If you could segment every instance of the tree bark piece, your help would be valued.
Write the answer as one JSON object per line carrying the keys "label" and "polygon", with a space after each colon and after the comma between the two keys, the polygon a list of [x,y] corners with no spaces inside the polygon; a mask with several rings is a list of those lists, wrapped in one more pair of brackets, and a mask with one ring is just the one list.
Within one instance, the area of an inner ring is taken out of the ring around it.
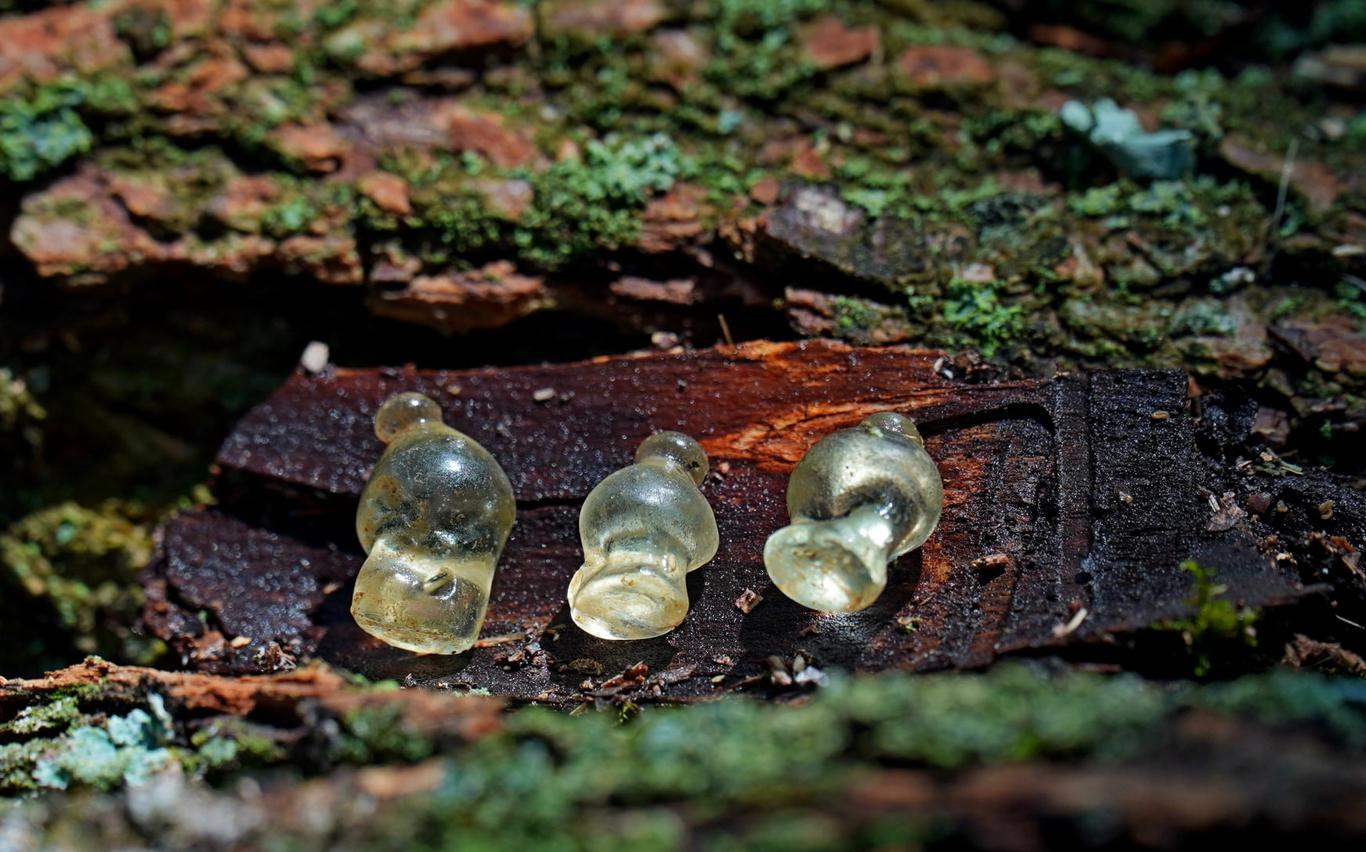
{"label": "tree bark piece", "polygon": [[505,702],[493,697],[458,695],[421,690],[390,690],[360,689],[323,664],[271,675],[232,677],[115,665],[91,656],[83,662],[35,679],[0,681],[0,719],[9,720],[26,708],[38,707],[63,695],[80,694],[81,689],[94,689],[88,695],[89,702],[109,714],[125,708],[145,706],[148,694],[160,694],[168,703],[168,711],[176,718],[203,727],[218,718],[270,723],[268,727],[279,735],[314,724],[309,705],[333,716],[388,705],[398,706],[403,723],[423,735],[467,741],[499,729]]}
{"label": "tree bark piece", "polygon": [[[600,359],[582,364],[470,371],[338,370],[296,375],[239,423],[219,452],[216,507],[177,517],[162,530],[160,555],[146,574],[148,626],[197,669],[228,673],[266,671],[313,655],[363,673],[437,686],[476,686],[519,698],[566,702],[610,695],[680,699],[734,690],[796,660],[863,670],[974,667],[1007,653],[1096,640],[1186,614],[1191,581],[1179,563],[1192,557],[1214,573],[1237,605],[1262,606],[1291,602],[1303,593],[1292,570],[1261,555],[1243,528],[1210,531],[1210,468],[1196,445],[1183,373],[1136,371],[1067,375],[1049,380],[972,383],[943,377],[938,352],[809,342]],[[456,657],[416,657],[370,640],[349,619],[350,580],[362,560],[352,527],[357,495],[381,449],[370,420],[383,399],[400,390],[421,390],[440,402],[450,423],[484,444],[504,464],[519,500],[519,517],[494,585],[482,647]],[[918,422],[946,483],[944,520],[925,546],[894,564],[887,590],[870,609],[832,617],[804,610],[771,586],[760,559],[766,535],[786,523],[785,476],[816,439],[883,409],[902,411]],[[678,429],[698,437],[712,458],[712,473],[702,486],[716,512],[723,547],[714,561],[690,577],[691,614],[680,628],[657,640],[623,643],[598,641],[572,627],[563,593],[581,558],[576,523],[579,504],[598,480],[629,461],[638,441],[657,429]],[[746,613],[736,604],[749,589],[764,599]]]}

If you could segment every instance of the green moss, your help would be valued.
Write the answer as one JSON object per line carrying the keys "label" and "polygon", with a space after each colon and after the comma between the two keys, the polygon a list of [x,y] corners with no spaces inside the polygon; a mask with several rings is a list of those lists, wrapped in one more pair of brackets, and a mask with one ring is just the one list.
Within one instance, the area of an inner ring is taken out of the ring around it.
{"label": "green moss", "polygon": [[[338,761],[366,765],[417,762],[445,750],[448,771],[433,797],[396,804],[391,823],[374,826],[394,845],[415,841],[439,821],[439,837],[457,831],[474,846],[496,837],[517,848],[596,827],[610,813],[641,812],[632,836],[672,838],[670,823],[652,818],[653,809],[683,803],[701,813],[771,808],[772,803],[817,803],[873,765],[915,766],[950,772],[986,765],[1041,760],[1116,761],[1145,753],[1166,736],[1175,715],[1194,707],[1265,724],[1312,726],[1339,748],[1366,749],[1366,696],[1359,682],[1288,672],[1246,677],[1233,683],[1164,685],[1130,675],[1048,674],[1035,667],[1009,663],[980,674],[841,676],[800,704],[773,704],[740,698],[675,708],[643,708],[626,721],[612,710],[572,715],[534,707],[508,714],[502,730],[470,745],[446,746],[406,725],[402,705],[375,703],[343,715],[335,731],[318,719],[305,749],[310,761],[238,719],[195,730],[186,741],[183,727],[173,726],[157,695],[117,715],[83,715],[80,709],[106,701],[97,684],[34,706],[0,728],[0,788],[7,792],[44,787],[90,786],[111,789],[175,764],[193,776],[289,763],[324,768]],[[426,815],[415,821],[402,809],[416,806]]]}
{"label": "green moss", "polygon": [[91,149],[95,142],[95,134],[90,125],[91,119],[107,115],[126,115],[135,109],[137,104],[132,88],[123,77],[111,74],[86,78],[66,76],[38,85],[27,85],[4,93],[0,100],[0,177],[15,181],[31,180],[74,157]]}
{"label": "green moss", "polygon": [[430,756],[436,748],[432,739],[417,732],[404,723],[404,707],[396,702],[359,708],[346,713],[341,719],[342,733],[332,747],[333,758],[339,761],[365,765],[377,762],[414,762]]}
{"label": "green moss", "polygon": [[279,239],[310,232],[324,220],[330,228],[345,228],[353,217],[358,215],[357,194],[350,185],[339,183],[321,183],[282,174],[273,175],[278,189],[279,197],[262,211],[258,221],[243,219],[232,223],[235,228],[246,231],[258,230],[263,234]]}
{"label": "green moss", "polygon": [[947,768],[985,763],[1094,754],[1114,756],[1135,750],[1166,710],[1162,693],[1135,677],[1109,679],[1081,676],[1049,678],[1023,667],[1005,666],[984,679],[965,676],[854,681],[844,697],[850,719],[868,730],[865,746],[884,758],[906,760]]}
{"label": "green moss", "polygon": [[1326,0],[1316,4],[1308,18],[1288,8],[1270,16],[1257,31],[1255,43],[1271,57],[1285,58],[1301,50],[1331,43],[1359,42],[1366,38],[1366,10],[1356,0]]}
{"label": "green moss", "polygon": [[1191,616],[1164,623],[1160,628],[1180,632],[1194,659],[1194,670],[1197,677],[1202,677],[1210,673],[1213,667],[1213,652],[1220,645],[1232,642],[1256,647],[1256,635],[1254,626],[1260,615],[1258,611],[1245,609],[1224,597],[1227,588],[1216,583],[1213,572],[1193,560],[1187,560],[1180,567],[1192,576],[1192,595],[1188,602],[1193,609]]}
{"label": "green moss", "polygon": [[143,58],[150,58],[170,44],[173,32],[171,19],[163,8],[140,5],[134,5],[116,12],[112,20],[115,32],[121,40],[128,44],[136,56]]}
{"label": "green moss", "polygon": [[907,217],[914,206],[914,175],[899,165],[883,162],[868,156],[856,155],[845,158],[839,165],[837,173],[841,196],[845,201],[860,207],[872,217],[891,216]]}
{"label": "green moss", "polygon": [[[1344,280],[1335,285],[1334,293],[1338,306],[1347,314],[1357,320],[1366,329],[1366,288],[1358,281]],[[0,398],[0,422],[3,422],[3,400]],[[1,383],[4,376],[0,376]]]}
{"label": "green moss", "polygon": [[263,232],[278,239],[303,232],[321,213],[319,206],[305,194],[291,194],[284,200],[272,205],[264,211],[260,224]]}
{"label": "green moss", "polygon": [[1366,749],[1366,685],[1358,678],[1337,678],[1279,670],[1260,676],[1245,677],[1226,682],[1205,685],[1190,691],[1185,701],[1191,705],[1274,724],[1304,724],[1318,726],[1352,749]]}
{"label": "green moss", "polygon": [[976,146],[959,159],[971,158],[980,163],[987,162],[1010,155],[1025,155],[1033,157],[1041,147],[1062,141],[1062,123],[1056,113],[1036,110],[1019,111],[993,108],[979,114],[971,115],[963,126],[964,135]]}
{"label": "green moss", "polygon": [[1023,307],[1017,304],[1007,304],[1000,298],[998,282],[975,282],[954,278],[946,286],[942,309],[943,318],[950,328],[961,334],[965,343],[979,349],[987,357],[994,355],[998,348],[1016,339],[1023,331]]}
{"label": "green moss", "polygon": [[146,662],[156,658],[162,650],[159,643],[134,634],[130,629],[141,609],[142,595],[134,576],[149,560],[151,549],[150,519],[139,507],[112,502],[94,509],[67,502],[37,511],[14,522],[0,536],[0,587],[5,588],[8,600],[4,608],[16,610],[6,619],[17,618],[18,612],[37,608],[49,611],[80,653],[102,652],[125,660]]}
{"label": "green moss", "polygon": [[789,27],[801,19],[825,10],[831,4],[826,0],[709,0],[710,12],[719,31],[737,37],[760,35],[771,30]]}
{"label": "green moss", "polygon": [[78,84],[63,82],[37,88],[24,97],[0,98],[0,175],[16,181],[28,180],[80,153],[90,150],[94,137],[77,110],[85,101],[85,92]]}
{"label": "green moss", "polygon": [[1070,198],[1068,204],[1070,212],[1088,218],[1102,218],[1131,215],[1153,220],[1174,228],[1207,225],[1218,207],[1229,203],[1242,201],[1244,189],[1240,185],[1225,186],[1203,177],[1190,181],[1157,181],[1144,188],[1125,181],[1092,188]]}
{"label": "green moss", "polygon": [[797,83],[813,75],[816,70],[797,50],[793,38],[795,25],[805,18],[824,10],[830,5],[824,0],[712,0],[708,10],[713,21],[712,36],[713,56],[704,69],[704,76],[729,94],[764,101],[776,99]]}
{"label": "green moss", "polygon": [[1169,336],[1199,335],[1230,336],[1235,333],[1238,327],[1237,318],[1230,314],[1219,301],[1213,299],[1189,300],[1174,316],[1168,331]]}
{"label": "green moss", "polygon": [[333,30],[351,21],[358,13],[360,6],[359,0],[340,0],[321,7],[314,13],[314,21],[322,30]]}
{"label": "green moss", "polygon": [[414,176],[421,182],[414,196],[418,219],[435,228],[441,241],[458,255],[507,248],[529,265],[546,269],[560,268],[596,251],[616,249],[634,242],[640,231],[639,212],[653,195],[666,191],[691,167],[668,136],[658,135],[640,138],[611,137],[585,143],[581,159],[560,161],[539,172],[511,172],[531,184],[534,202],[516,221],[509,221],[488,210],[482,192],[461,177],[470,173],[469,163],[447,164]]}
{"label": "green moss", "polygon": [[0,368],[0,435],[17,434],[30,446],[35,446],[42,440],[38,425],[47,417],[47,412],[34,395],[27,381],[9,368]]}
{"label": "green moss", "polygon": [[8,736],[23,736],[46,735],[63,731],[72,726],[82,716],[78,699],[72,694],[52,698],[48,703],[29,706],[22,709],[12,718],[0,724],[0,734]]}
{"label": "green moss", "polygon": [[249,721],[238,719],[226,719],[196,731],[190,736],[188,749],[182,748],[176,750],[176,755],[186,770],[197,775],[272,766],[284,762],[288,757],[288,751],[275,739],[260,731]]}
{"label": "green moss", "polygon": [[1121,93],[1128,104],[1155,100],[1171,92],[1171,80],[1138,66],[1092,58],[1077,52],[1058,48],[1045,48],[1033,52],[1031,56],[1034,66],[1043,79],[1079,98],[1093,100]]}
{"label": "green moss", "polygon": [[847,332],[858,329],[866,329],[872,326],[879,318],[877,312],[871,308],[867,301],[850,297],[831,297],[831,304],[834,314],[837,330]]}
{"label": "green moss", "polygon": [[[1045,675],[1034,669],[1007,665],[985,674],[895,675],[841,679],[800,706],[775,706],[734,699],[683,708],[651,709],[624,726],[606,712],[574,717],[533,708],[512,715],[504,732],[468,747],[450,760],[443,786],[429,799],[412,802],[374,830],[388,842],[431,849],[441,837],[457,836],[473,847],[494,843],[526,849],[541,844],[574,844],[603,829],[603,819],[641,819],[638,836],[673,842],[672,824],[658,815],[680,805],[705,822],[707,815],[766,814],[768,818],[745,819],[745,844],[769,842],[821,849],[827,829],[818,812],[819,804],[878,765],[929,767],[945,773],[987,764],[1046,759],[1117,761],[1145,753],[1163,738],[1174,715],[1195,706],[1276,724],[1314,724],[1345,748],[1360,748],[1366,720],[1362,703],[1343,682],[1290,673],[1244,679],[1236,687],[1164,687],[1133,676]],[[901,837],[915,837],[925,826],[900,826]],[[801,819],[784,821],[784,808],[802,813]]]}

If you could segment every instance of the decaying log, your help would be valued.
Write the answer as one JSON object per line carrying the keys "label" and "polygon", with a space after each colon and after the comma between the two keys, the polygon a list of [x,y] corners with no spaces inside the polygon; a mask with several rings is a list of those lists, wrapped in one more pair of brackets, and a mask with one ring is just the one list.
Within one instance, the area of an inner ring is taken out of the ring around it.
{"label": "decaying log", "polygon": [[[189,766],[206,731],[231,731],[286,747],[265,765],[287,762],[306,771],[257,773],[212,786],[174,769],[102,793],[90,789],[0,802],[6,849],[51,848],[80,837],[80,848],[142,848],[150,835],[159,848],[218,850],[291,849],[383,849],[462,844],[495,848],[534,848],[545,837],[575,848],[604,837],[630,837],[630,826],[664,822],[679,848],[738,845],[768,826],[830,838],[830,845],[901,847],[1001,849],[1010,852],[1077,847],[1180,848],[1213,841],[1313,842],[1315,848],[1359,848],[1366,825],[1362,713],[1349,683],[1286,673],[1176,691],[1145,681],[1001,670],[969,679],[930,677],[909,691],[893,677],[876,682],[884,707],[839,685],[797,708],[745,708],[736,703],[681,709],[652,708],[628,726],[605,712],[570,721],[550,714],[497,715],[501,700],[421,689],[355,688],[320,665],[277,675],[233,678],[125,668],[89,661],[41,679],[0,684],[0,714],[10,739],[37,738],[37,748],[71,749],[73,736],[54,737],[52,719],[14,717],[19,708],[47,707],[77,689],[86,719],[151,705],[167,716],[165,739]],[[337,699],[367,699],[370,714],[337,713]],[[687,731],[709,732],[700,749],[689,750]],[[1012,759],[982,762],[980,749]],[[331,753],[334,763],[307,757]],[[955,723],[972,717],[971,732]]]}
{"label": "decaying log", "polygon": [[[1131,764],[1070,766],[1043,762],[978,769],[947,780],[939,772],[899,769],[864,769],[859,782],[817,801],[799,798],[786,804],[785,819],[800,825],[815,825],[844,839],[891,823],[899,826],[934,825],[938,848],[973,848],[1014,852],[1112,844],[1138,848],[1175,848],[1216,839],[1234,843],[1249,838],[1249,817],[1255,815],[1257,839],[1302,842],[1311,835],[1325,848],[1347,848],[1366,831],[1366,818],[1357,803],[1366,791],[1366,772],[1350,758],[1292,736],[1270,736],[1255,728],[1217,720],[1220,749],[1188,733],[1172,745],[1191,747],[1181,762],[1154,759]],[[362,848],[384,848],[393,822],[376,824],[376,816],[404,808],[414,813],[440,812],[434,795],[457,771],[438,758],[410,766],[347,767],[308,781],[267,780],[264,795],[192,787],[165,781],[151,792],[136,789],[120,796],[72,798],[78,809],[53,808],[52,813],[91,813],[86,830],[114,841],[138,835],[128,816],[130,800],[140,804],[156,794],[191,808],[187,812],[162,814],[165,833],[203,849],[267,848],[284,836],[297,849],[326,849],[342,833]],[[727,829],[761,818],[765,812],[733,801],[722,820],[683,820],[685,835],[698,845],[728,834]],[[203,807],[240,817],[240,835],[224,843],[191,816]],[[614,827],[651,812],[641,807],[608,808],[599,805],[589,810],[590,825]],[[1251,733],[1247,742],[1233,738]]]}
{"label": "decaying log", "polygon": [[63,695],[80,695],[80,689],[95,689],[92,699],[105,714],[146,706],[148,694],[160,694],[171,717],[201,730],[220,720],[253,721],[257,733],[269,732],[275,739],[287,739],[318,723],[319,714],[334,717],[390,705],[407,728],[439,741],[471,741],[501,728],[504,702],[496,697],[459,695],[425,690],[378,690],[358,688],[341,675],[321,664],[269,675],[232,677],[115,665],[95,657],[36,679],[6,681],[0,677],[0,719],[11,720],[24,710],[48,703]]}
{"label": "decaying log", "polygon": [[[175,518],[161,530],[160,554],[146,575],[146,623],[198,670],[227,673],[262,672],[315,656],[356,671],[428,685],[484,687],[495,693],[558,702],[622,693],[678,699],[735,690],[771,669],[774,657],[863,670],[981,666],[1003,653],[1092,642],[1186,613],[1191,581],[1179,564],[1191,557],[1216,575],[1231,602],[1255,607],[1291,602],[1304,593],[1293,570],[1260,553],[1252,536],[1238,525],[1211,524],[1210,465],[1196,445],[1184,374],[1170,371],[1101,372],[1037,380],[973,383],[942,376],[937,352],[812,342],[600,359],[580,364],[457,372],[329,369],[315,376],[302,371],[242,420],[218,453],[217,506]],[[400,390],[419,390],[440,401],[448,421],[484,444],[506,467],[519,501],[519,518],[496,578],[482,646],[465,655],[418,657],[383,646],[360,631],[349,618],[350,582],[362,559],[352,526],[357,495],[381,449],[370,420],[382,400]],[[887,590],[872,608],[854,615],[827,617],[796,606],[770,585],[760,559],[765,537],[786,522],[785,476],[813,441],[881,409],[907,412],[919,423],[946,482],[944,521],[923,549],[898,560]],[[682,627],[656,640],[609,644],[584,635],[569,621],[563,591],[580,558],[576,521],[579,503],[597,481],[628,461],[641,437],[667,427],[696,435],[713,461],[704,489],[715,509],[724,545],[713,563],[690,577],[691,612]]]}

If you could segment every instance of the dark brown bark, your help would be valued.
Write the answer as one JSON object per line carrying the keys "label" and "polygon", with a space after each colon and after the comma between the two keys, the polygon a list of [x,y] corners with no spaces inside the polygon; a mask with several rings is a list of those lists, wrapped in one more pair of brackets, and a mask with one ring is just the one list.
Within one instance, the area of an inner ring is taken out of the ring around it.
{"label": "dark brown bark", "polygon": [[[976,383],[946,378],[938,353],[900,348],[860,349],[814,342],[605,359],[580,364],[472,371],[340,370],[298,375],[241,421],[218,456],[217,507],[177,517],[163,529],[161,555],[147,574],[147,624],[197,669],[232,673],[266,671],[314,655],[359,672],[433,685],[483,686],[498,694],[566,703],[605,693],[678,699],[735,690],[769,670],[771,656],[863,670],[979,667],[1003,653],[1095,642],[1187,612],[1191,581],[1179,563],[1192,557],[1216,575],[1234,604],[1261,607],[1295,601],[1303,592],[1292,569],[1261,554],[1246,527],[1211,530],[1211,470],[1197,445],[1182,373],[1130,371],[1060,376],[1056,379]],[[381,448],[370,427],[377,405],[399,390],[421,390],[441,402],[448,421],[483,443],[504,464],[518,496],[519,520],[498,571],[482,647],[464,656],[418,658],[367,638],[349,618],[350,581],[362,558],[352,530],[356,496]],[[786,474],[813,441],[881,409],[907,412],[919,423],[946,482],[944,520],[925,547],[896,563],[888,589],[873,607],[854,616],[824,616],[795,606],[770,585],[760,560],[764,539],[785,521]],[[636,444],[652,430],[688,431],[705,444],[714,468],[703,488],[715,508],[723,542],[718,558],[690,579],[691,613],[682,627],[657,640],[611,644],[587,637],[569,622],[563,591],[581,556],[576,527],[579,503],[598,480],[629,461]],[[757,606],[736,604],[748,589],[764,598]]]}

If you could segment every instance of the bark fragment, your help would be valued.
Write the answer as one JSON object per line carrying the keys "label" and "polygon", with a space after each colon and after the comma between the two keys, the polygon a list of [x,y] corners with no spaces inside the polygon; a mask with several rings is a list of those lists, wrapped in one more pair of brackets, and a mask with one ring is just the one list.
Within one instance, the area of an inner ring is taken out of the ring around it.
{"label": "bark fragment", "polygon": [[[580,699],[582,674],[567,661],[593,658],[610,674],[644,661],[649,671],[632,698],[704,696],[737,688],[775,656],[863,670],[978,667],[1005,653],[1097,641],[1185,614],[1191,582],[1179,563],[1191,557],[1216,574],[1230,601],[1254,607],[1292,602],[1302,593],[1292,568],[1263,556],[1242,526],[1211,531],[1206,468],[1185,403],[1186,377],[1171,371],[1130,371],[989,384],[947,380],[934,370],[940,353],[900,348],[859,349],[828,343],[750,345],[706,351],[600,359],[592,363],[479,371],[339,370],[295,377],[242,421],[219,452],[218,506],[176,518],[163,529],[161,556],[146,576],[148,625],[196,668],[221,672],[259,671],[315,656],[373,676],[412,677],[420,684],[484,686],[496,693],[563,703]],[[523,634],[544,650],[512,670],[498,663],[512,652],[495,644],[458,657],[413,657],[366,638],[348,616],[351,577],[362,560],[351,528],[357,494],[380,451],[369,420],[382,400],[400,389],[422,391],[441,401],[448,421],[483,443],[505,465],[520,503],[519,519],[495,582],[484,638]],[[918,422],[944,475],[944,521],[925,547],[896,562],[888,589],[874,606],[853,616],[825,616],[802,609],[772,589],[760,559],[766,535],[786,522],[783,498],[788,471],[820,436],[889,408],[907,413]],[[622,464],[645,434],[677,428],[700,439],[714,463],[704,489],[714,507],[725,545],[715,561],[690,578],[691,613],[681,628],[656,640],[617,644],[592,639],[571,627],[564,588],[580,561],[576,524],[578,505],[595,483]],[[748,589],[766,600],[746,614],[735,603]],[[536,392],[555,388],[555,399],[538,403]],[[981,571],[984,556],[999,570]]]}

